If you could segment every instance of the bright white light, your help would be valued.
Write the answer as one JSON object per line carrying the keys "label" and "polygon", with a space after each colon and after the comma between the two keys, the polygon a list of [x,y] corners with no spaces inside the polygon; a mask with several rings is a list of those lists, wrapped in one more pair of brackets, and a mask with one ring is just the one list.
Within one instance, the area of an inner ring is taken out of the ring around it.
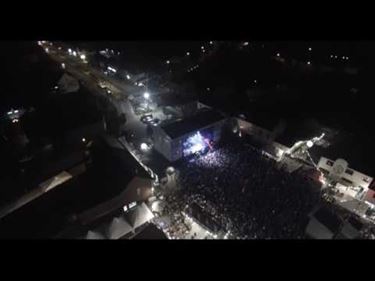
{"label": "bright white light", "polygon": [[168,64],[170,64],[170,61],[168,60],[165,62]]}
{"label": "bright white light", "polygon": [[137,84],[139,83],[135,82],[135,86],[139,85]]}
{"label": "bright white light", "polygon": [[70,55],[72,52],[72,51],[69,47],[68,52]]}
{"label": "bright white light", "polygon": [[307,65],[310,65],[312,63],[309,61],[308,60]]}
{"label": "bright white light", "polygon": [[126,75],[126,77],[129,81],[131,79],[130,75]]}
{"label": "bright white light", "polygon": [[280,53],[277,53],[277,57],[280,57]]}
{"label": "bright white light", "polygon": [[204,50],[204,46],[201,46],[201,49]]}
{"label": "bright white light", "polygon": [[48,54],[49,51],[49,48],[45,48],[45,50]]}
{"label": "bright white light", "polygon": [[126,205],[123,207],[123,211],[126,212],[127,212],[128,208]]}
{"label": "bright white light", "polygon": [[254,80],[254,83],[257,83],[257,80]]}
{"label": "bright white light", "polygon": [[342,59],[345,59],[345,56],[343,56]]}
{"label": "bright white light", "polygon": [[61,63],[61,66],[64,70],[65,68],[65,63]]}
{"label": "bright white light", "polygon": [[189,56],[190,54],[190,52],[187,52],[186,55]]}
{"label": "bright white light", "polygon": [[84,138],[82,138],[82,142],[86,142],[86,139]]}
{"label": "bright white light", "polygon": [[14,110],[14,113],[18,113],[20,111],[18,110]]}
{"label": "bright white light", "polygon": [[245,42],[244,41],[243,46],[245,46],[249,45],[249,42]]}
{"label": "bright white light", "polygon": [[82,60],[85,60],[86,58],[85,54],[81,54],[80,57]]}
{"label": "bright white light", "polygon": [[42,42],[40,41],[38,41],[38,45],[41,46],[42,44]]}
{"label": "bright white light", "polygon": [[312,48],[310,47],[307,49],[310,51],[312,51]]}
{"label": "bright white light", "polygon": [[75,51],[73,51],[73,56],[77,57],[75,56],[77,56],[77,52]]}
{"label": "bright white light", "polygon": [[109,66],[108,65],[107,69],[115,73],[117,72],[117,70]]}
{"label": "bright white light", "polygon": [[338,57],[336,54],[335,56],[336,60]]}
{"label": "bright white light", "polygon": [[142,143],[140,146],[140,147],[142,151],[146,151],[148,149],[148,145],[146,143]]}
{"label": "bright white light", "polygon": [[333,58],[335,56],[332,55],[329,57]]}
{"label": "bright white light", "polygon": [[129,204],[129,209],[134,207],[138,204],[135,202],[133,202]]}
{"label": "bright white light", "polygon": [[307,141],[307,143],[306,143],[309,148],[311,148],[313,146],[313,142],[311,141]]}
{"label": "bright white light", "polygon": [[145,99],[149,99],[150,95],[148,92],[145,92],[143,95]]}
{"label": "bright white light", "polygon": [[347,60],[349,60],[349,57],[346,57]]}
{"label": "bright white light", "polygon": [[213,41],[208,42],[212,45],[213,45]]}
{"label": "bright white light", "polygon": [[141,87],[145,85],[141,82],[137,85]]}
{"label": "bright white light", "polygon": [[13,118],[12,123],[16,123],[20,120],[17,119],[14,119]]}

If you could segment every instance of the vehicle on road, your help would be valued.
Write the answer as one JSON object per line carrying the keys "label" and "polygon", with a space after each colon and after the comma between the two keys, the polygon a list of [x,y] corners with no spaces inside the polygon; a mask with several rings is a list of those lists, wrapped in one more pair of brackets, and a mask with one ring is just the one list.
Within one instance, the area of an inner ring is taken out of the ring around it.
{"label": "vehicle on road", "polygon": [[145,114],[147,115],[143,115],[140,119],[141,122],[146,124],[150,123],[151,120],[152,122],[153,118],[152,114]]}
{"label": "vehicle on road", "polygon": [[149,123],[154,126],[158,126],[160,123],[160,119],[156,118],[152,120],[149,122]]}

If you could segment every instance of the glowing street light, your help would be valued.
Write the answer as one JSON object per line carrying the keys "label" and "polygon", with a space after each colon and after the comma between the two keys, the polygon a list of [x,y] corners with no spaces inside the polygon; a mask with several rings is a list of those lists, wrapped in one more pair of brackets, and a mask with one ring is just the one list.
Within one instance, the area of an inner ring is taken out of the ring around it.
{"label": "glowing street light", "polygon": [[73,51],[73,56],[76,57],[77,56],[77,52],[75,51]]}
{"label": "glowing street light", "polygon": [[126,77],[129,81],[131,79],[130,75],[126,75]]}
{"label": "glowing street light", "polygon": [[187,52],[186,55],[189,56],[190,56],[190,52]]}
{"label": "glowing street light", "polygon": [[308,60],[307,65],[311,65],[311,62],[309,61]]}
{"label": "glowing street light", "polygon": [[170,61],[168,60],[167,59],[166,64],[170,64]]}
{"label": "glowing street light", "polygon": [[280,57],[280,53],[277,53],[277,57]]}
{"label": "glowing street light", "polygon": [[143,96],[145,99],[149,99],[150,98],[150,94],[147,92],[146,91],[143,95]]}
{"label": "glowing street light", "polygon": [[86,139],[84,138],[82,138],[82,142],[85,143],[86,141]]}
{"label": "glowing street light", "polygon": [[310,51],[312,51],[312,48],[310,47],[307,49]]}
{"label": "glowing street light", "polygon": [[81,60],[85,60],[86,58],[85,54],[81,54],[80,56]]}

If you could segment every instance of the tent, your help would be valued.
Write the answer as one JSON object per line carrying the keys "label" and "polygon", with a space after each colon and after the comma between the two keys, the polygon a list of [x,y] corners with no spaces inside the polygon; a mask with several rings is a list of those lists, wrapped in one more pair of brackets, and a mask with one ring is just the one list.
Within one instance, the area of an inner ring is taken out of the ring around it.
{"label": "tent", "polygon": [[118,239],[123,236],[133,231],[133,229],[126,220],[122,217],[115,217],[108,226],[106,231],[108,239]]}
{"label": "tent", "polygon": [[106,237],[102,234],[101,233],[96,231],[91,231],[91,230],[87,232],[85,239],[92,240],[97,240],[106,239]]}
{"label": "tent", "polygon": [[143,204],[139,205],[133,209],[132,209],[123,215],[127,218],[126,219],[134,229],[135,229],[142,225],[151,220],[154,216],[145,203],[141,203]]}

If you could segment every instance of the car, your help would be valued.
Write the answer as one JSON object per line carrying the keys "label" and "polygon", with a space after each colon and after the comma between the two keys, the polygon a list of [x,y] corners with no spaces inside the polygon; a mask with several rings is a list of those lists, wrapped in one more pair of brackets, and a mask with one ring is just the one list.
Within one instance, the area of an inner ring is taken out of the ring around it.
{"label": "car", "polygon": [[143,115],[140,119],[140,121],[144,123],[148,123],[153,120],[153,118],[152,114],[146,114],[148,115]]}
{"label": "car", "polygon": [[149,123],[154,126],[155,126],[159,125],[160,121],[160,119],[156,118],[152,120],[149,122]]}

